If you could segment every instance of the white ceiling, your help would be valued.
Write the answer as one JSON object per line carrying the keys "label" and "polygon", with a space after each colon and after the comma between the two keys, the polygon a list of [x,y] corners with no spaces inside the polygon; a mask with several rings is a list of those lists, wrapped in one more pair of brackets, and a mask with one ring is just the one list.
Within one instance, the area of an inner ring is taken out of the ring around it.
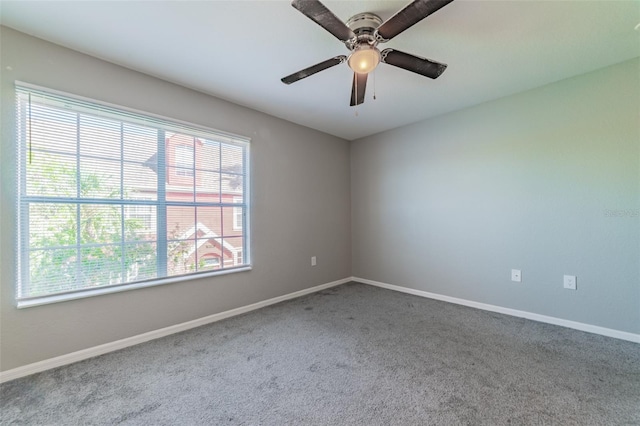
{"label": "white ceiling", "polygon": [[[640,56],[640,32],[634,29],[640,22],[640,1],[596,1],[456,0],[384,45],[449,64],[448,68],[439,79],[433,80],[382,63],[375,72],[376,101],[372,99],[374,78],[369,78],[366,102],[355,111],[349,104],[352,76],[347,64],[342,64],[288,86],[280,82],[281,77],[334,56],[349,53],[344,45],[284,1],[1,1],[0,10],[2,24],[49,41],[297,123],[351,140],[536,87]],[[373,12],[386,19],[410,1],[325,1],[325,5],[344,21],[358,12]]]}

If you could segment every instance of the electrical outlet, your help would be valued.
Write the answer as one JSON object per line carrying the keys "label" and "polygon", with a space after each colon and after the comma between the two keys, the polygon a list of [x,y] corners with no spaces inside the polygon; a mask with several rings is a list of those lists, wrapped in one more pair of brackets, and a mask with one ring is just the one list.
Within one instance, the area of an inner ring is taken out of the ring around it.
{"label": "electrical outlet", "polygon": [[576,276],[568,275],[564,275],[564,288],[567,289],[576,290],[577,288],[577,280]]}
{"label": "electrical outlet", "polygon": [[511,280],[514,282],[521,282],[522,280],[521,270],[513,269],[511,271]]}
{"label": "electrical outlet", "polygon": [[317,261],[316,256],[312,256],[311,259],[311,266],[315,266],[317,265]]}

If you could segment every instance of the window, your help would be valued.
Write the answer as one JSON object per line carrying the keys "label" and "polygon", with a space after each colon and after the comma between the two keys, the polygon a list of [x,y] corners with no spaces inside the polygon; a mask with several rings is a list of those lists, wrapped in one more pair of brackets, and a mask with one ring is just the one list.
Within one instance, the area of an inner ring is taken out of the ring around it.
{"label": "window", "polygon": [[144,235],[145,234],[153,233],[156,227],[156,222],[157,214],[155,206],[148,204],[136,204],[134,205],[127,205],[124,210],[125,214],[125,227],[129,228],[136,233]]}
{"label": "window", "polygon": [[[233,211],[233,230],[242,230],[243,216],[243,211],[242,207],[240,207],[234,206]],[[235,204],[242,204],[242,197],[234,197],[233,200]]]}
{"label": "window", "polygon": [[[87,100],[17,82],[18,206],[18,307],[172,281],[177,277],[189,277],[226,269],[244,270],[250,264],[246,256],[238,258],[236,253],[247,251],[249,234],[235,228],[235,209],[247,213],[249,144],[247,139]],[[170,176],[191,176],[178,179]]]}
{"label": "window", "polygon": [[181,176],[187,176],[189,177],[194,176],[194,150],[193,146],[183,145],[179,145],[175,147],[175,157],[176,175]]}
{"label": "window", "polygon": [[204,266],[210,268],[215,267],[219,267],[220,263],[220,259],[216,257],[205,257],[204,259],[203,257],[203,262]]}

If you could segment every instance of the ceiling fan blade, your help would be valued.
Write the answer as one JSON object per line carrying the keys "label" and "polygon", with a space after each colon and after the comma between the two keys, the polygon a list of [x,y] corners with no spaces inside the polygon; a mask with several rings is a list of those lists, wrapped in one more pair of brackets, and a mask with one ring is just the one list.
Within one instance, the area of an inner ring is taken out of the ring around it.
{"label": "ceiling fan blade", "polygon": [[282,82],[286,84],[290,84],[298,81],[319,72],[339,64],[346,61],[347,57],[344,55],[340,55],[319,63],[307,68],[292,74],[281,79]]}
{"label": "ceiling fan blade", "polygon": [[352,86],[350,106],[359,105],[363,103],[364,99],[368,74],[362,74],[354,72],[354,76]]}
{"label": "ceiling fan blade", "polygon": [[317,0],[292,0],[292,6],[311,19],[338,39],[344,42],[355,37],[355,35],[351,29],[319,1]]}
{"label": "ceiling fan blade", "polygon": [[381,62],[401,68],[430,78],[435,79],[441,75],[447,67],[447,64],[440,63],[392,49],[386,49],[381,52]]}
{"label": "ceiling fan blade", "polygon": [[454,0],[415,0],[402,9],[379,26],[376,32],[385,41],[390,40],[399,34],[441,8],[452,2]]}

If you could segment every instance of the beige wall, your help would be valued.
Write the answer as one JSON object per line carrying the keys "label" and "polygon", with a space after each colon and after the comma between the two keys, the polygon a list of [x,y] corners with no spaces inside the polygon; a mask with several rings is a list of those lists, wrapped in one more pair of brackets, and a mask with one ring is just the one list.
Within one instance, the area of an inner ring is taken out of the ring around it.
{"label": "beige wall", "polygon": [[[0,208],[0,369],[5,370],[231,309],[350,276],[350,223],[349,146],[347,141],[312,130],[57,46],[3,27],[1,31],[1,52],[2,138],[0,148],[1,173]],[[14,80],[22,81],[166,116],[245,136],[251,137],[252,185],[252,271],[142,289],[18,310],[14,301],[15,263],[15,183]],[[316,255],[319,262],[316,267],[310,267],[310,257]]]}
{"label": "beige wall", "polygon": [[[640,100],[640,60],[636,59],[590,73],[353,142],[351,151],[353,276],[410,288],[635,333],[640,333]],[[578,291],[563,290],[563,274],[578,275]],[[523,283],[510,282],[510,269],[522,269]]]}

